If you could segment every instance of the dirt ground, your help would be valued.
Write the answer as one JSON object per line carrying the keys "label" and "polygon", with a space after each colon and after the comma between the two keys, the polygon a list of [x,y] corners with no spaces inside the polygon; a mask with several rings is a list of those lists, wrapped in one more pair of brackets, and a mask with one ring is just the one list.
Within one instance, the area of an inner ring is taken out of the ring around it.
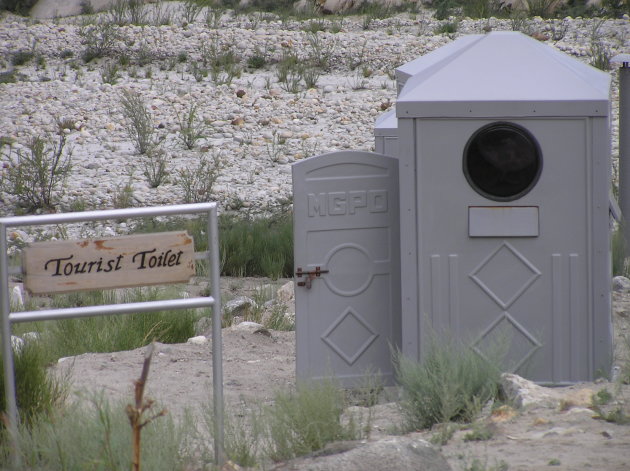
{"label": "dirt ground", "polygon": [[[613,395],[617,405],[624,405],[627,414],[630,410],[630,387],[607,382],[597,382],[550,390],[551,399],[521,409],[503,408],[485,417],[484,425],[495,433],[489,440],[471,441],[465,438],[472,430],[460,430],[440,449],[454,470],[470,469],[475,459],[488,470],[600,470],[615,471],[630,470],[630,424],[620,424],[600,419],[590,406],[592,394],[604,388]],[[227,405],[270,401],[275,391],[291,387],[295,381],[295,332],[257,332],[250,328],[236,326],[223,329],[223,358],[224,394]],[[156,345],[148,381],[147,395],[157,400],[176,416],[188,409],[195,410],[210,400],[212,393],[212,363],[211,344]],[[86,354],[62,360],[54,369],[60,372],[71,370],[74,391],[88,391],[103,390],[109,398],[132,398],[133,380],[139,378],[145,351],[143,347],[132,351],[101,354]],[[402,421],[396,404],[385,402],[374,407],[370,440],[375,440],[393,433]],[[630,295],[614,293],[615,305],[613,316],[615,320],[616,346],[625,345],[620,340],[621,335],[630,334]],[[259,280],[224,280],[224,300],[239,294],[251,295],[252,291],[264,283]],[[438,432],[434,430],[412,434],[428,441]],[[618,350],[615,355],[626,355],[624,351]],[[390,398],[396,392],[389,391]]]}

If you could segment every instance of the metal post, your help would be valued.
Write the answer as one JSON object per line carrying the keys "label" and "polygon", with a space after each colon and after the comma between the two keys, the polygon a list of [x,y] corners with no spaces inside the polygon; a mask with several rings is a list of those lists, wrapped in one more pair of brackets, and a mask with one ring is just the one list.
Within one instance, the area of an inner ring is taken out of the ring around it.
{"label": "metal post", "polygon": [[610,62],[621,62],[622,66],[619,70],[619,162],[618,166],[619,170],[619,205],[621,210],[623,223],[623,230],[626,253],[630,247],[630,69],[629,65],[630,61],[630,54],[621,54],[614,57]]}
{"label": "metal post", "polygon": [[11,448],[11,455],[14,468],[18,470],[20,462],[18,437],[17,439],[19,415],[17,407],[13,352],[11,340],[10,303],[8,284],[7,236],[6,225],[0,223],[0,290],[2,345],[5,399],[7,419],[7,426]]}
{"label": "metal post", "polygon": [[222,310],[220,296],[220,273],[218,225],[217,209],[215,205],[208,213],[208,226],[209,242],[208,253],[216,255],[209,260],[211,282],[211,293],[214,300],[212,322],[212,353],[213,375],[213,386],[215,462],[218,466],[222,466],[225,461],[224,452],[224,412],[223,389],[222,350]]}
{"label": "metal post", "polygon": [[[5,386],[7,427],[12,447],[12,459],[14,469],[20,469],[20,459],[18,436],[19,416],[17,406],[13,354],[11,340],[11,322],[23,322],[35,320],[86,317],[100,315],[128,314],[133,311],[144,312],[161,311],[168,307],[176,309],[214,306],[213,315],[213,369],[215,428],[215,461],[220,465],[225,462],[224,451],[224,416],[221,325],[220,278],[220,262],[218,238],[218,215],[216,203],[199,203],[194,204],[82,212],[10,217],[0,218],[0,322]],[[207,253],[210,269],[212,297],[203,297],[188,299],[174,299],[157,302],[146,302],[107,306],[96,306],[51,310],[11,313],[8,284],[9,274],[7,255],[7,227],[54,224],[112,219],[130,217],[142,217],[158,215],[179,215],[205,212],[208,216],[207,232],[209,249]]]}

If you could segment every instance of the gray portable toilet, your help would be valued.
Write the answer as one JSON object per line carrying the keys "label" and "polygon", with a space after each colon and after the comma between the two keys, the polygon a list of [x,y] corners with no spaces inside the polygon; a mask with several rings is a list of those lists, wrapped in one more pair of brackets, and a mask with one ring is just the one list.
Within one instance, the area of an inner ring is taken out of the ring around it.
{"label": "gray portable toilet", "polygon": [[[465,37],[399,68],[396,75],[402,86],[396,106],[397,123],[391,125],[391,114],[378,123],[375,133],[378,150],[398,158],[400,178],[402,349],[407,356],[422,359],[430,331],[445,332],[468,343],[479,355],[485,355],[497,344],[508,344],[504,368],[541,383],[560,384],[589,380],[600,374],[608,374],[611,358],[610,262],[609,255],[609,193],[610,183],[609,76],[531,38],[512,31]],[[378,148],[385,135],[397,142]]]}

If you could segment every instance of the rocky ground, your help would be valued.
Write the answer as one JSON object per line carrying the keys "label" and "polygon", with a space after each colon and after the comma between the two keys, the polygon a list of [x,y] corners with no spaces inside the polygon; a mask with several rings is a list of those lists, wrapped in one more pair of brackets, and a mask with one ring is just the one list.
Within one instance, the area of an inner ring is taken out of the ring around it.
{"label": "rocky ground", "polygon": [[[304,470],[422,470],[484,471],[593,470],[622,471],[630,468],[630,385],[603,380],[561,388],[542,388],[513,375],[503,378],[507,404],[492,409],[488,407],[475,425],[461,428],[442,444],[435,444],[437,438],[444,435],[440,428],[403,435],[397,433],[402,423],[402,417],[396,404],[397,390],[391,389],[381,394],[381,403],[369,410],[360,406],[351,406],[345,412],[364,419],[371,417],[369,438],[358,443],[333,444],[328,451],[319,455],[276,465],[275,471]],[[262,331],[246,322],[223,330],[224,397],[229,410],[248,409],[259,403],[270,403],[275,391],[291,389],[295,383],[295,332]],[[186,344],[170,345],[159,344],[154,355],[146,394],[164,404],[175,417],[180,417],[186,409],[198,414],[201,407],[208,404],[212,393],[212,366],[211,341],[196,337]],[[131,399],[133,390],[133,380],[139,377],[144,357],[144,348],[132,351],[101,354],[86,354],[62,360],[54,369],[59,373],[71,372],[72,392],[103,391],[111,399]],[[630,361],[630,280],[625,280],[614,291],[615,365],[620,367]],[[251,297],[267,283],[278,287],[286,281],[268,282],[258,279],[223,279],[223,294],[225,298]],[[599,411],[592,401],[599,394],[602,399],[609,393],[611,397]],[[292,310],[292,301],[281,293],[282,301]],[[621,415],[610,414],[621,409]]]}
{"label": "rocky ground", "polygon": [[[54,133],[57,120],[63,120],[73,166],[57,202],[60,210],[112,208],[121,204],[122,189],[129,184],[128,199],[133,206],[183,203],[185,194],[178,180],[179,170],[196,168],[201,157],[219,156],[222,166],[211,196],[225,209],[257,213],[291,201],[290,163],[313,155],[345,149],[374,150],[373,128],[376,118],[396,101],[394,69],[465,34],[518,29],[588,63],[597,44],[610,56],[630,50],[629,20],[570,19],[556,20],[530,19],[517,22],[508,19],[462,20],[453,34],[439,34],[435,32],[447,22],[434,20],[429,9],[382,19],[348,17],[301,21],[283,19],[273,14],[236,15],[230,12],[201,12],[194,21],[185,21],[182,3],[163,3],[171,23],[160,27],[155,5],[147,6],[146,25],[105,28],[102,23],[112,20],[105,14],[36,21],[5,14],[0,17],[0,72],[16,71],[16,82],[0,84],[0,136],[5,144],[0,155],[5,170],[33,137]],[[153,189],[144,175],[146,159],[136,153],[122,112],[121,95],[124,90],[137,92],[150,111],[168,175],[163,183]],[[321,65],[315,87],[307,89],[301,80],[295,94],[286,82],[279,81],[279,61],[290,52],[303,61],[315,57]],[[204,128],[191,151],[182,144],[179,121],[195,106],[195,122]],[[228,51],[236,57],[240,75],[228,79],[225,73],[204,75],[213,59]],[[613,155],[617,155],[617,75],[613,69]],[[125,223],[93,226],[89,231],[103,236],[128,231]],[[14,214],[17,201],[15,195],[4,193],[0,202],[0,214]],[[89,48],[102,48],[104,57],[86,63],[81,59]],[[27,53],[31,59],[16,67],[16,56]],[[251,68],[255,57],[263,67]]]}
{"label": "rocky ground", "polygon": [[[85,64],[81,59],[91,40],[99,40],[98,17],[87,16],[36,21],[5,14],[0,18],[0,72],[16,71],[16,83],[0,83],[0,138],[11,143],[0,152],[4,172],[32,136],[53,133],[56,119],[64,120],[74,166],[58,202],[59,210],[114,208],[119,202],[123,186],[130,185],[133,205],[183,203],[184,193],[177,181],[178,170],[194,168],[202,156],[218,155],[223,164],[212,194],[223,211],[259,212],[291,202],[290,163],[325,152],[347,149],[373,149],[374,119],[396,101],[393,69],[464,34],[518,28],[587,63],[595,43],[600,44],[612,55],[630,51],[630,20],[569,19],[555,20],[530,19],[517,24],[509,20],[460,21],[456,34],[435,34],[435,30],[446,22],[435,21],[427,9],[386,19],[345,18],[320,20],[324,30],[313,36],[304,31],[309,24],[267,15],[200,14],[194,21],[183,21],[182,4],[167,2],[173,19],[167,26],[115,26],[116,34],[104,57]],[[629,405],[630,387],[604,382],[538,392],[540,397],[522,408],[510,407],[486,416],[483,423],[493,431],[492,439],[467,442],[467,430],[459,431],[440,451],[452,469],[496,469],[527,470],[553,469],[576,470],[596,469],[625,470],[630,468],[630,426],[599,419],[591,404],[591,395],[604,388],[614,395],[612,407]],[[272,331],[269,336],[238,326],[223,330],[226,401],[269,400],[275,389],[294,385],[294,334]],[[403,436],[391,435],[401,421],[395,403],[388,402],[375,407],[371,438],[353,452],[279,465],[280,469],[419,469],[415,456],[438,431],[426,431]],[[158,346],[147,392],[167,404],[175,415],[206,400],[211,390],[211,359],[209,342]],[[74,389],[101,388],[114,397],[128,396],[141,368],[143,350],[96,355],[88,354],[61,362],[57,368],[73,367]],[[149,107],[170,177],[154,189],[143,175],[143,158],[137,155],[123,118],[120,98],[123,90],[137,91]],[[278,62],[289,51],[303,59],[314,55],[328,60],[315,88],[306,89],[302,82],[296,94],[278,79]],[[198,73],[214,53],[231,49],[239,59],[240,76],[220,85],[222,78]],[[204,134],[190,151],[181,143],[178,119],[194,106]],[[614,317],[618,346],[626,345],[620,337],[628,332],[630,293],[616,291]],[[128,231],[127,222],[113,221],[70,230],[70,234],[111,235]],[[617,74],[613,71],[612,158],[617,159]],[[16,213],[17,195],[1,194],[0,215]],[[31,51],[32,59],[20,66],[11,65],[17,53]],[[258,70],[246,67],[253,56],[263,57],[264,66]],[[435,469],[448,469],[435,455]],[[50,237],[55,229],[45,229],[41,237]],[[386,457],[388,464],[379,465],[376,456]],[[157,13],[152,9],[147,16],[151,23]],[[619,349],[616,361],[622,361],[623,351]]]}

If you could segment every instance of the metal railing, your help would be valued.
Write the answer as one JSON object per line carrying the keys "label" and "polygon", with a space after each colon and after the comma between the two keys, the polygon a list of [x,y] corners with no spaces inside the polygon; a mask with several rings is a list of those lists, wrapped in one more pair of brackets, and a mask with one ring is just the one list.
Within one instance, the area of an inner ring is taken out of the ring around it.
{"label": "metal railing", "polygon": [[[10,217],[0,218],[0,320],[6,404],[7,427],[12,445],[14,466],[19,466],[19,451],[18,432],[19,418],[17,406],[13,351],[11,339],[13,323],[109,315],[115,315],[161,311],[165,310],[213,307],[212,320],[212,355],[213,377],[214,433],[215,462],[221,466],[224,461],[224,420],[220,286],[220,272],[217,203],[199,203],[193,204],[68,213]],[[206,213],[208,217],[207,227],[208,247],[206,254],[208,260],[211,296],[109,305],[91,306],[33,311],[11,312],[9,292],[9,278],[7,228],[13,227],[58,224],[125,218],[191,214]]]}

